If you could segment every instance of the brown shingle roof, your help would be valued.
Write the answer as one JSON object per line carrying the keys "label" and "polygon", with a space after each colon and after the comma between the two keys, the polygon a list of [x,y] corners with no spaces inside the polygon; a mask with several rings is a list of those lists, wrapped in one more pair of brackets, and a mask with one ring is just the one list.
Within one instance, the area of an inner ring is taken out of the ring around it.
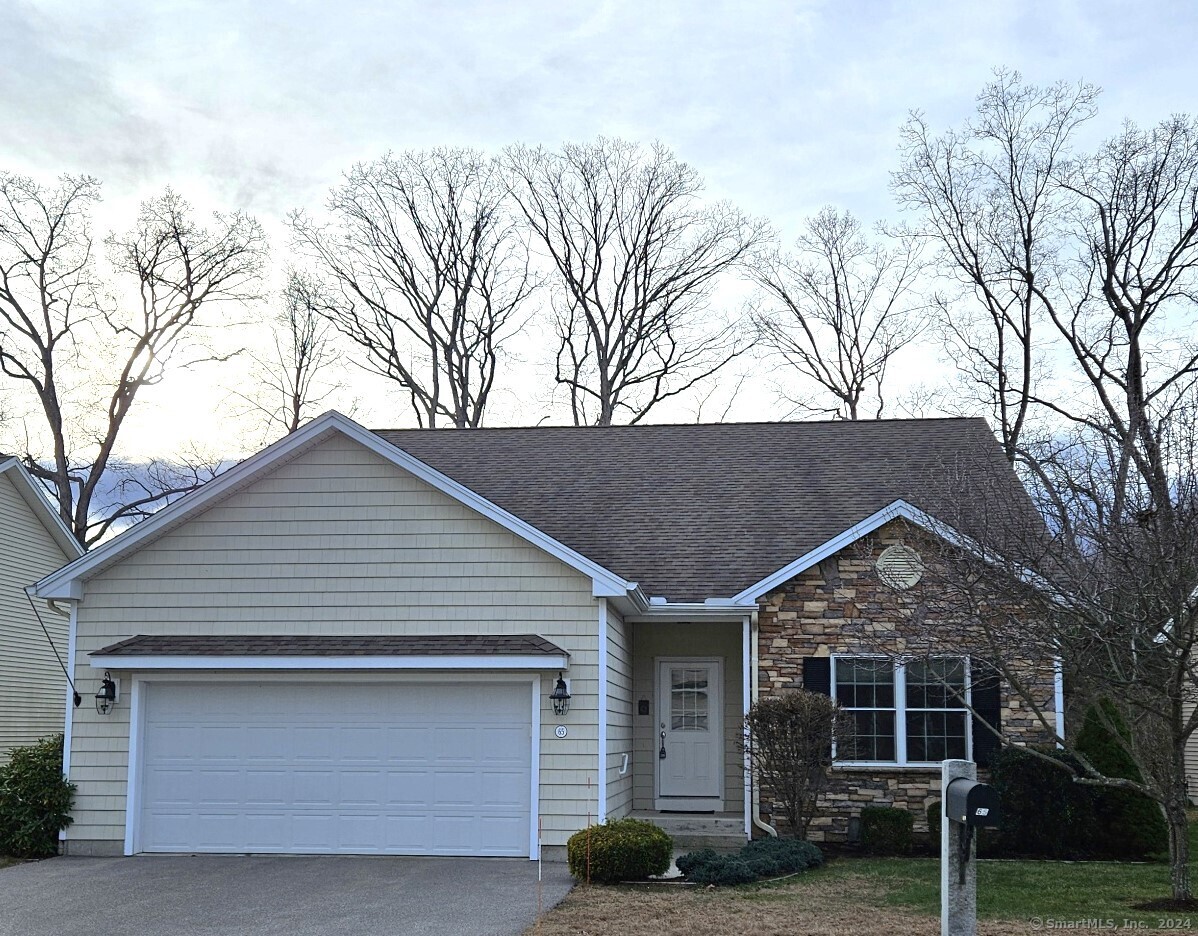
{"label": "brown shingle roof", "polygon": [[900,498],[967,533],[983,519],[969,515],[976,480],[983,475],[1003,490],[1001,500],[1027,512],[1033,507],[985,422],[981,418],[614,427],[551,427],[467,430],[378,430],[380,436],[608,569],[640,584],[647,594],[681,602],[732,596]]}
{"label": "brown shingle roof", "polygon": [[538,635],[385,635],[361,636],[285,635],[139,635],[102,648],[90,655],[143,656],[441,656],[476,655],[566,655],[565,651]]}

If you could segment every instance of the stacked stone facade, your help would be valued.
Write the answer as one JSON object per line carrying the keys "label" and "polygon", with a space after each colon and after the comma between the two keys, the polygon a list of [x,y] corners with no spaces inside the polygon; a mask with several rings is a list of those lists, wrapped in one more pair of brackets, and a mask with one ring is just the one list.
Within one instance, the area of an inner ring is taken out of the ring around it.
{"label": "stacked stone facade", "polygon": [[[916,587],[900,592],[882,583],[875,569],[876,559],[886,547],[899,542],[916,549],[931,568],[940,549],[927,533],[896,520],[792,579],[760,600],[758,651],[759,696],[764,697],[803,687],[803,659],[841,654],[894,654],[927,652],[928,633],[942,632],[947,656],[968,644],[969,621],[936,593],[938,577],[929,573]],[[926,831],[927,804],[939,799],[940,770],[923,767],[881,767],[859,768],[835,766],[811,827],[811,839],[840,842],[848,839],[864,806],[892,806],[913,812],[916,831]],[[1001,689],[1002,734],[1012,743],[1041,743],[1049,738],[1031,707],[1005,685]],[[1032,686],[1037,704],[1047,713],[1054,710],[1054,681],[1051,661],[1026,665],[1026,682]],[[762,813],[770,813],[769,791],[762,791]]]}

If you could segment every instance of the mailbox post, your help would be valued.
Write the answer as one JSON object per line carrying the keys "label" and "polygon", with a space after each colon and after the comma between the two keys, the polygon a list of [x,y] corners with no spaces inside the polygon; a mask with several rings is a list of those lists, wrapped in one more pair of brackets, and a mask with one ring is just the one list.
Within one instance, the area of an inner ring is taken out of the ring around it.
{"label": "mailbox post", "polygon": [[942,762],[941,883],[942,936],[976,936],[976,829],[996,827],[1000,818],[997,794],[992,787],[976,782],[976,764],[970,761],[948,760]]}

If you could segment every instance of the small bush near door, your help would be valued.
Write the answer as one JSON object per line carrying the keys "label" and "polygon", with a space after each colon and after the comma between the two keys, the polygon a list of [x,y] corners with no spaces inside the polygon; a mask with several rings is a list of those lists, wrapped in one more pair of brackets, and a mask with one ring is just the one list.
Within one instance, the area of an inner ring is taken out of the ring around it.
{"label": "small bush near door", "polygon": [[911,853],[913,842],[913,815],[905,809],[889,807],[866,807],[861,812],[860,835],[861,847],[866,853],[876,855],[905,855]]}
{"label": "small bush near door", "polygon": [[73,822],[69,814],[76,786],[67,782],[62,772],[63,750],[63,736],[59,734],[28,746],[12,749],[9,763],[0,768],[0,854],[21,858],[39,858],[54,856],[58,850],[58,832]]}
{"label": "small bush near door", "polygon": [[671,836],[648,821],[626,818],[589,827],[572,835],[567,843],[568,866],[572,875],[580,880],[601,883],[616,883],[622,881],[642,880],[650,876],[664,874],[669,868],[673,847]]}

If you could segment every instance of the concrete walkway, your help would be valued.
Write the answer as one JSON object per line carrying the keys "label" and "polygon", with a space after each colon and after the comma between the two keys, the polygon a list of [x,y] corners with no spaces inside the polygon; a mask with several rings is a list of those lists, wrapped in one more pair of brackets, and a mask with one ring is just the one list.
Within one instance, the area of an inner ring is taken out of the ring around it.
{"label": "concrete walkway", "polygon": [[[0,936],[63,936],[67,934],[103,934],[107,936],[274,936],[319,936],[403,934],[407,936],[498,936],[519,934],[535,921],[537,912],[537,863],[522,859],[224,856],[144,856],[131,858],[57,858],[0,869]],[[542,905],[545,911],[565,897],[573,883],[563,863],[543,864]]]}

